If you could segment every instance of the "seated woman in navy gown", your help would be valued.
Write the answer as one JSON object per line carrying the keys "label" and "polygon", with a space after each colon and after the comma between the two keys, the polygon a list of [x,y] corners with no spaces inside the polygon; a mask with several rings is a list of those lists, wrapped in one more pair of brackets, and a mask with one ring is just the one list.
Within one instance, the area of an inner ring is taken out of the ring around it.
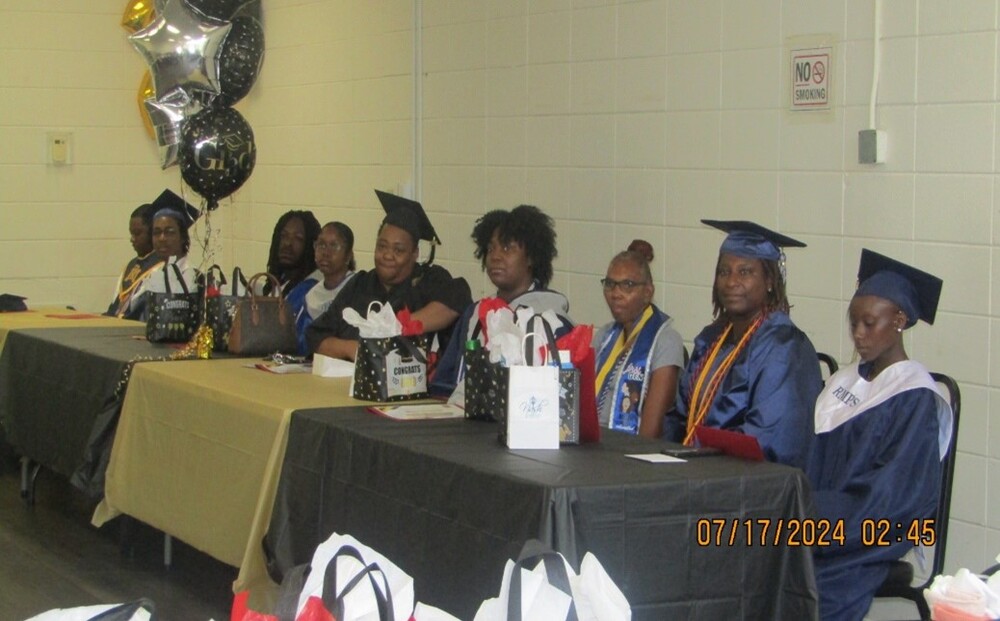
{"label": "seated woman in navy gown", "polygon": [[[312,279],[312,285],[320,280],[314,273],[316,269],[313,246],[320,230],[320,224],[311,211],[291,210],[282,215],[277,222],[273,231],[267,266],[267,272],[276,277],[281,287],[281,294],[286,297],[299,284],[308,278]],[[271,286],[269,282],[263,286],[263,293],[269,293]],[[299,307],[292,307],[293,316],[298,312]]]}
{"label": "seated woman in navy gown", "polygon": [[146,278],[153,267],[160,265],[160,259],[153,251],[152,241],[150,232],[153,206],[147,202],[134,209],[130,216],[129,225],[130,242],[136,254],[126,265],[118,281],[116,288],[115,297],[104,314],[135,320],[138,316],[133,312],[131,316],[125,312],[130,306],[129,302],[131,298],[137,291],[142,281]]}
{"label": "seated woman in navy gown", "polygon": [[610,263],[605,278],[601,280],[605,299],[614,320],[599,330],[595,336],[596,372],[595,384],[599,425],[604,427],[660,439],[663,429],[664,415],[674,408],[679,373],[683,365],[683,343],[680,335],[672,326],[673,320],[652,302],[655,292],[649,264],[653,258],[653,246],[642,240],[634,240],[626,250],[615,256]]}
{"label": "seated woman in navy gown", "polygon": [[[858,277],[860,284],[849,306],[850,333],[860,360],[832,376],[815,404],[815,445],[807,471],[813,490],[818,517],[843,526],[844,544],[815,549],[815,569],[822,618],[826,621],[863,619],[877,590],[887,576],[891,562],[902,557],[914,546],[904,535],[914,524],[922,536],[920,521],[934,517],[940,489],[941,466],[951,438],[952,414],[948,399],[920,363],[907,359],[902,333],[919,319],[933,324],[942,284],[940,279],[865,248],[862,253]],[[892,527],[885,546],[867,546],[862,543],[863,521],[886,520]]]}
{"label": "seated woman in navy gown", "polygon": [[720,248],[712,293],[715,319],[695,338],[693,351],[681,380],[676,416],[667,415],[667,438],[693,445],[697,426],[702,425],[745,433],[756,438],[768,460],[805,468],[813,437],[812,410],[822,385],[815,349],[808,338],[790,319],[782,247],[805,247],[803,243],[750,222],[702,220],[706,224],[729,233]]}
{"label": "seated woman in navy gown", "polygon": [[353,252],[354,238],[353,231],[343,222],[328,222],[321,230],[313,246],[314,256],[317,270],[291,290],[286,298],[291,307],[299,309],[295,316],[300,353],[308,353],[308,348],[305,341],[305,331],[312,322],[327,310],[340,291],[355,273],[356,265]]}
{"label": "seated woman in navy gown", "polygon": [[362,316],[367,314],[369,304],[374,301],[390,304],[395,312],[408,308],[412,319],[421,321],[430,341],[438,340],[441,348],[445,348],[451,328],[461,312],[471,303],[471,290],[464,278],[453,278],[446,269],[432,264],[433,246],[427,262],[419,265],[419,240],[441,243],[419,202],[375,190],[387,214],[379,227],[374,254],[375,268],[370,271],[359,271],[344,287],[327,310],[306,329],[306,340],[310,352],[355,361],[358,345],[358,330],[343,319],[343,309],[352,308]]}
{"label": "seated woman in navy gown", "polygon": [[[556,235],[552,219],[535,206],[521,205],[510,211],[500,210],[490,211],[478,220],[472,232],[472,237],[476,245],[475,254],[493,285],[497,288],[496,296],[513,309],[529,307],[538,314],[551,309],[556,315],[559,323],[552,326],[557,338],[569,330],[573,326],[568,316],[569,302],[563,294],[546,288],[553,275],[552,263],[557,254]],[[480,301],[465,309],[456,324],[447,348],[440,359],[431,389],[433,395],[450,395],[465,376],[464,345],[469,339],[483,340],[479,317]]]}

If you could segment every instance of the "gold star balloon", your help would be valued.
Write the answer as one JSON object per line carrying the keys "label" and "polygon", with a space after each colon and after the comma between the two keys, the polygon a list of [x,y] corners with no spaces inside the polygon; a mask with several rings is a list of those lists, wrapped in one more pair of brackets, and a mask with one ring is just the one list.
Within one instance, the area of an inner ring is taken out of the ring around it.
{"label": "gold star balloon", "polygon": [[126,5],[121,21],[121,26],[131,34],[146,27],[152,22],[155,14],[155,9],[153,4],[153,0],[129,0]]}
{"label": "gold star balloon", "polygon": [[142,121],[147,133],[150,138],[156,138],[152,121],[146,109],[145,102],[149,100],[155,101],[155,91],[153,88],[151,75],[149,71],[145,71],[143,75],[137,94],[136,99]]}

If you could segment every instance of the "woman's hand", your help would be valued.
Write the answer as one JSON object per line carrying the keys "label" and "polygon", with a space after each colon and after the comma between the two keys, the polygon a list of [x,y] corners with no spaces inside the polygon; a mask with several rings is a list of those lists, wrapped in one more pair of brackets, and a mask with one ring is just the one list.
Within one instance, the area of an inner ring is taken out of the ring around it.
{"label": "woman's hand", "polygon": [[348,360],[355,362],[358,348],[358,341],[333,337],[329,337],[321,341],[315,352],[329,357]]}

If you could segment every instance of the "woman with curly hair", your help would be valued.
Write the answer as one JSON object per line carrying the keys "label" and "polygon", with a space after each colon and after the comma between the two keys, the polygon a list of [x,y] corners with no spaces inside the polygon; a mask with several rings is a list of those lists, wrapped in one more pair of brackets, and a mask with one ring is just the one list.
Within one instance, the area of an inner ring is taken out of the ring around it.
{"label": "woman with curly hair", "polygon": [[597,398],[598,423],[603,427],[654,438],[661,437],[665,413],[674,409],[679,372],[683,365],[683,343],[680,335],[672,326],[673,320],[652,302],[655,290],[649,264],[653,258],[653,247],[645,240],[634,240],[627,249],[613,258],[601,283],[613,321],[602,327],[595,336],[596,370],[595,386]]}
{"label": "woman with curly hair", "polygon": [[[299,284],[312,274],[316,268],[313,246],[320,232],[320,224],[311,211],[299,210],[291,210],[282,215],[276,223],[272,236],[267,265],[267,272],[276,277],[280,283],[282,295],[286,296]],[[265,293],[270,293],[270,283],[263,288]]]}
{"label": "woman with curly hair", "polygon": [[701,425],[735,431],[756,437],[767,459],[801,468],[806,467],[813,438],[813,407],[822,385],[815,349],[808,338],[790,319],[783,271],[784,257],[781,247],[805,247],[803,243],[750,222],[702,220],[706,224],[729,233],[720,248],[712,293],[715,320],[695,338],[693,351],[680,384],[677,417],[667,415],[668,438],[690,445],[694,442],[697,427]]}
{"label": "woman with curly hair", "polygon": [[[557,255],[556,236],[552,219],[535,206],[521,205],[511,210],[493,210],[477,220],[471,236],[476,246],[474,256],[481,261],[482,267],[497,290],[495,295],[513,309],[529,307],[538,314],[551,309],[557,316],[560,324],[552,326],[557,337],[565,333],[573,326],[568,316],[569,303],[564,295],[546,288],[553,275],[552,262]],[[446,395],[451,393],[464,376],[464,347],[468,340],[478,338],[481,333],[479,322],[479,301],[469,306],[458,319],[447,348],[441,358],[430,390],[433,394]]]}

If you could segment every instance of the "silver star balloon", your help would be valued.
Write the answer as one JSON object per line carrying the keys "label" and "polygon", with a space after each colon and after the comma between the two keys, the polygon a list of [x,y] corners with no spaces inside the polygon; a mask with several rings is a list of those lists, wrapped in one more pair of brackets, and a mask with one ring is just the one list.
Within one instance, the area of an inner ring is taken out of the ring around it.
{"label": "silver star balloon", "polygon": [[199,101],[190,97],[183,89],[177,88],[159,99],[148,98],[143,102],[152,123],[160,150],[161,168],[165,169],[177,163],[178,151],[180,146],[182,125],[186,119],[198,113],[203,107]]}
{"label": "silver star balloon", "polygon": [[206,21],[193,12],[183,0],[161,0],[157,2],[156,17],[151,24],[128,37],[131,43],[144,58],[149,66],[156,93],[169,93],[178,88],[184,89],[192,98],[196,98],[194,91],[203,91],[216,96],[220,91],[218,62],[222,44],[232,27],[231,22]]}

